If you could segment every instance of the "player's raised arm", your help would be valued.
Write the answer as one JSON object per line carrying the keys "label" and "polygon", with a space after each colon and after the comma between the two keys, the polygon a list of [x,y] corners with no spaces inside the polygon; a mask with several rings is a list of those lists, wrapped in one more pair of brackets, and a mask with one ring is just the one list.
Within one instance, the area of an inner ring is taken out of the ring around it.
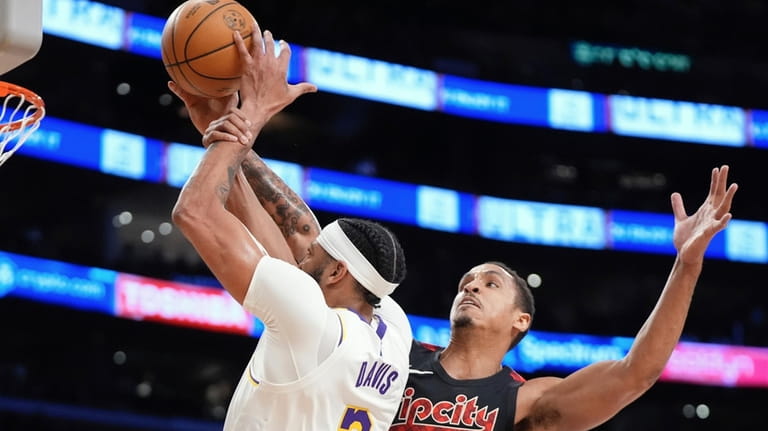
{"label": "player's raised arm", "polygon": [[220,141],[209,145],[197,167],[185,184],[173,209],[173,221],[192,244],[205,263],[222,285],[238,302],[242,303],[248,288],[251,277],[258,262],[264,255],[256,242],[251,237],[245,226],[230,212],[225,207],[237,171],[249,148],[238,142]]}
{"label": "player's raised arm", "polygon": [[[251,186],[265,209],[271,216],[282,232],[296,260],[300,260],[304,255],[310,244],[320,234],[320,227],[314,215],[301,198],[282,181],[264,162],[256,153],[249,153],[243,165],[243,171]],[[259,87],[263,89],[276,89],[276,91],[284,91],[288,94],[295,94],[294,98],[303,93],[317,91],[314,85],[306,83],[288,85],[284,76],[282,83],[276,82],[272,85]],[[279,45],[279,54],[274,56],[271,49],[266,49],[260,61],[275,61],[286,64],[290,56],[290,46],[282,40]],[[271,47],[275,44],[269,32],[265,32],[265,47]],[[243,108],[247,113],[251,107],[256,110],[265,108],[261,106],[249,106],[244,98],[243,103]]]}
{"label": "player's raised arm", "polygon": [[294,257],[298,261],[303,257],[312,241],[319,235],[321,228],[314,214],[301,197],[284,182],[255,152],[250,152],[242,165],[244,176],[258,199],[279,228],[288,244]]}
{"label": "player's raised arm", "polygon": [[605,422],[645,392],[657,381],[680,338],[694,290],[702,268],[705,252],[714,235],[723,230],[731,219],[731,203],[737,188],[736,184],[727,186],[728,165],[712,170],[710,189],[707,198],[694,214],[687,216],[681,197],[677,192],[671,198],[675,221],[673,240],[677,253],[673,267],[658,302],[638,334],[628,354],[621,360],[600,362],[586,367],[563,379],[555,378],[532,379],[521,388],[516,421],[516,430],[589,430]]}
{"label": "player's raised arm", "polygon": [[[296,262],[280,230],[258,200],[240,167],[235,175],[232,186],[226,203],[225,208],[239,219],[261,244],[271,256],[296,265]],[[247,138],[250,132],[245,121],[234,122],[230,121],[214,121],[205,132],[203,138],[203,146],[207,148],[212,143],[222,141],[248,143]],[[232,112],[241,112],[236,109]]]}
{"label": "player's raised arm", "polygon": [[[237,173],[255,138],[271,117],[304,93],[316,90],[314,86],[305,83],[290,85],[285,81],[291,49],[286,48],[276,57],[271,52],[267,55],[264,49],[261,34],[255,32],[253,47],[250,53],[238,32],[233,36],[242,60],[243,72],[241,81],[242,111],[232,108],[228,114],[216,121],[220,123],[237,123],[237,129],[247,130],[241,142],[225,141],[212,142],[207,148],[198,166],[184,186],[173,211],[173,220],[193,245],[213,273],[236,300],[242,302],[256,265],[264,254],[243,224],[225,207]],[[265,42],[271,46],[274,42],[270,33],[265,31]]]}
{"label": "player's raised arm", "polygon": [[[256,195],[264,208],[278,226],[289,246],[293,256],[289,261],[294,262],[302,258],[311,243],[320,233],[320,226],[314,215],[299,195],[295,192],[254,152],[249,152],[241,166],[248,184]],[[172,81],[168,81],[169,89],[183,101],[189,113],[192,123],[201,134],[205,134],[210,122],[220,117],[238,104],[237,94],[219,98],[206,98],[189,93]],[[240,202],[233,201],[246,195],[239,190],[242,177],[238,173],[230,200],[226,205],[230,208],[248,209],[252,205],[246,201]],[[268,241],[259,236],[271,255],[282,258],[282,254],[271,247]],[[245,212],[235,213],[255,234],[247,219],[254,219]],[[281,55],[287,44],[281,43]],[[313,87],[302,87],[308,91],[315,91]]]}

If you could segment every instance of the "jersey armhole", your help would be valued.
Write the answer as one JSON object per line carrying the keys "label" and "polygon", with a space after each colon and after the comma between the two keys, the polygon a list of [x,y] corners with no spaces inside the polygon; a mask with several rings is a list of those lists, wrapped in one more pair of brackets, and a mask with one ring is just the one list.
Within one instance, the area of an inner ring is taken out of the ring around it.
{"label": "jersey armhole", "polygon": [[[515,420],[517,403],[517,399],[519,388],[523,385],[523,381],[515,379],[515,381],[509,383],[509,396],[507,401],[508,405],[507,404],[508,419],[507,423],[512,425],[509,429],[511,431],[515,430],[516,425]],[[522,379],[522,377],[513,370],[510,374],[514,379],[516,375]]]}
{"label": "jersey armhole", "polygon": [[435,352],[443,349],[443,347],[436,345],[419,341],[414,339],[414,343],[415,343],[432,352]]}
{"label": "jersey armhole", "polygon": [[523,383],[527,380],[514,370],[512,369],[510,369],[510,376],[517,382]]}

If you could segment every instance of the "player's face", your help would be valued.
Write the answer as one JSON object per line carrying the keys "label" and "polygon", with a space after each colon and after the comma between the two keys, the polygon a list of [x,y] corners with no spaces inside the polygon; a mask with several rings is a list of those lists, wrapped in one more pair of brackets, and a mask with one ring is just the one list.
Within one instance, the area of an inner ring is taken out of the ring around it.
{"label": "player's face", "polygon": [[323,272],[327,266],[331,259],[325,250],[315,241],[313,241],[307,250],[304,257],[298,262],[298,267],[311,276],[320,285]]}
{"label": "player's face", "polygon": [[516,305],[517,291],[513,277],[499,266],[491,264],[483,264],[473,268],[463,276],[459,283],[457,295],[454,299],[450,317],[453,327],[457,328],[473,326],[486,328],[496,331],[502,332],[506,335],[510,334],[515,311],[519,311]]}

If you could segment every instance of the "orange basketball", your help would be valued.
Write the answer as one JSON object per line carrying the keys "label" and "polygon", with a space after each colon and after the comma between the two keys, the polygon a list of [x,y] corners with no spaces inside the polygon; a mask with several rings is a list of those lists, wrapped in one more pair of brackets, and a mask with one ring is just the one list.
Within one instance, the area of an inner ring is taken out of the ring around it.
{"label": "orange basketball", "polygon": [[239,89],[241,64],[239,54],[233,39],[233,31],[239,31],[250,50],[255,20],[251,13],[238,2],[230,0],[187,0],[173,11],[165,24],[162,34],[162,61],[172,80],[185,90],[196,95],[213,98],[230,95]]}

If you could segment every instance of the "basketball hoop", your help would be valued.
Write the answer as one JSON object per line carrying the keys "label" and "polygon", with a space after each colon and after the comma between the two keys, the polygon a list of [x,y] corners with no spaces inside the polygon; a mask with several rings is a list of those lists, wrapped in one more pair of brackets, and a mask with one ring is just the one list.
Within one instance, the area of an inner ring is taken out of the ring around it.
{"label": "basketball hoop", "polygon": [[0,100],[2,100],[2,107],[0,111],[0,165],[10,158],[39,127],[41,121],[45,115],[45,107],[43,99],[33,92],[23,87],[6,82],[0,81]]}

